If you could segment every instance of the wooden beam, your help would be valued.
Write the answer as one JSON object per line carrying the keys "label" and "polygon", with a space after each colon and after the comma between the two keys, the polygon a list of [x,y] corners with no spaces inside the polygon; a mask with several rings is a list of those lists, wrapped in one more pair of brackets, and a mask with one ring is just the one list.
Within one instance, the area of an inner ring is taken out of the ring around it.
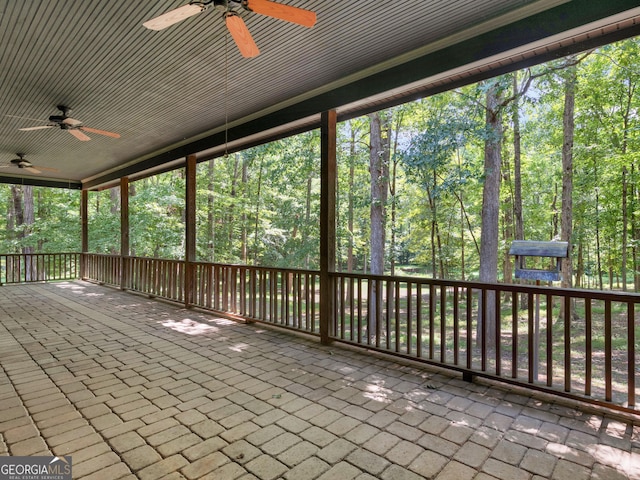
{"label": "wooden beam", "polygon": [[128,284],[128,258],[130,254],[130,237],[129,214],[129,177],[121,177],[120,182],[120,204],[121,226],[121,247],[120,245],[121,269],[121,289],[124,290]]}
{"label": "wooden beam", "polygon": [[82,182],[69,180],[54,180],[42,179],[37,177],[27,176],[23,177],[4,175],[0,175],[0,184],[9,184],[26,185],[39,186],[53,188],[57,188],[77,190],[81,190],[83,187]]}
{"label": "wooden beam", "polygon": [[194,270],[192,262],[196,260],[196,155],[188,155],[186,161],[186,165],[185,218],[186,222],[185,231],[185,291],[184,293],[185,307],[189,308],[193,297],[193,290],[195,285],[194,278]]}
{"label": "wooden beam", "polygon": [[335,110],[321,113],[321,192],[320,215],[320,328],[321,342],[328,345],[331,340],[332,328],[335,312],[335,291],[333,277],[329,274],[335,271],[336,221],[337,162],[336,157],[336,134],[337,114]]}
{"label": "wooden beam", "polygon": [[82,279],[86,278],[86,263],[84,254],[88,253],[88,191],[84,189],[81,192],[80,214],[81,218],[81,249],[80,272],[80,278]]}

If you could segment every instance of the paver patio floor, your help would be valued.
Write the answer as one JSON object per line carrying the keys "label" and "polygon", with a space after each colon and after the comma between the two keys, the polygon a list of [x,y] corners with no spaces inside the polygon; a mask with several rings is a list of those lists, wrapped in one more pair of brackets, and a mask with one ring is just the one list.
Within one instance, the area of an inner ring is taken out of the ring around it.
{"label": "paver patio floor", "polygon": [[551,478],[561,480],[640,478],[640,427],[606,412],[582,411],[571,405],[545,401],[484,382],[466,383],[460,377],[338,346],[321,346],[318,342],[254,324],[243,324],[85,282],[0,287],[0,455],[72,455],[74,479],[292,479],[393,479],[510,480]]}

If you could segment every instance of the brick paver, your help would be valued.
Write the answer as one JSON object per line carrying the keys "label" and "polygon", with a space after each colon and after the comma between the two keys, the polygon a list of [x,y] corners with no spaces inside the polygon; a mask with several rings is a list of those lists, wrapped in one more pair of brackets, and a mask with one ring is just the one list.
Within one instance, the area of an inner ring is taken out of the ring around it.
{"label": "brick paver", "polygon": [[629,418],[575,404],[551,403],[489,383],[467,384],[458,377],[333,346],[329,347],[279,331],[238,323],[84,282],[0,287],[0,455],[72,454],[76,479],[174,479],[415,480],[426,477],[441,480],[640,479],[640,429]]}

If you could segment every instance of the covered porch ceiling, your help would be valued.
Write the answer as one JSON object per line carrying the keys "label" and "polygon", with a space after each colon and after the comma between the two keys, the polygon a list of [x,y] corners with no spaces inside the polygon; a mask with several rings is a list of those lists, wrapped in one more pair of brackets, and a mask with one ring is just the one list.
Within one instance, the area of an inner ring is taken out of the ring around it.
{"label": "covered porch ceiling", "polygon": [[[188,2],[183,0],[109,1],[64,0],[19,2],[0,0],[0,182],[95,189],[110,185],[123,176],[134,177],[180,165],[186,155],[195,154],[200,161],[319,125],[319,112],[335,108],[341,120],[581,50],[640,34],[640,1],[597,2],[592,0],[430,0],[329,2],[321,0],[280,0],[286,4],[311,10],[317,13],[317,24],[311,29],[245,11],[239,11],[262,53],[254,59],[242,58],[229,36],[219,10],[215,7],[160,32],[143,29],[142,22]],[[120,139],[89,133],[91,141],[81,141],[59,128],[25,131],[18,129],[47,124],[49,115],[59,115],[57,104],[72,108],[71,116],[94,128],[119,133]],[[38,174],[10,163],[20,153],[42,173]]]}

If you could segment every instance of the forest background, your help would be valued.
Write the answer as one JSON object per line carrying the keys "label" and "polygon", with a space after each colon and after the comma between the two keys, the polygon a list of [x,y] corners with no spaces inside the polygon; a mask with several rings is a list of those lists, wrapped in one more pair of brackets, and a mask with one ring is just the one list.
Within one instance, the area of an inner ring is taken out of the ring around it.
{"label": "forest background", "polygon": [[[640,97],[640,40],[632,39],[547,63],[338,124],[337,269],[343,271],[483,281],[513,281],[513,259],[507,254],[513,239],[570,241],[570,259],[564,266],[564,286],[640,291]],[[197,258],[203,261],[317,270],[319,261],[320,131],[311,131],[199,164],[197,172]],[[0,253],[72,252],[80,250],[80,195],[79,191],[2,184],[0,194]],[[185,221],[184,168],[130,182],[130,255],[183,259]],[[119,190],[114,188],[89,193],[89,252],[120,254]]]}

